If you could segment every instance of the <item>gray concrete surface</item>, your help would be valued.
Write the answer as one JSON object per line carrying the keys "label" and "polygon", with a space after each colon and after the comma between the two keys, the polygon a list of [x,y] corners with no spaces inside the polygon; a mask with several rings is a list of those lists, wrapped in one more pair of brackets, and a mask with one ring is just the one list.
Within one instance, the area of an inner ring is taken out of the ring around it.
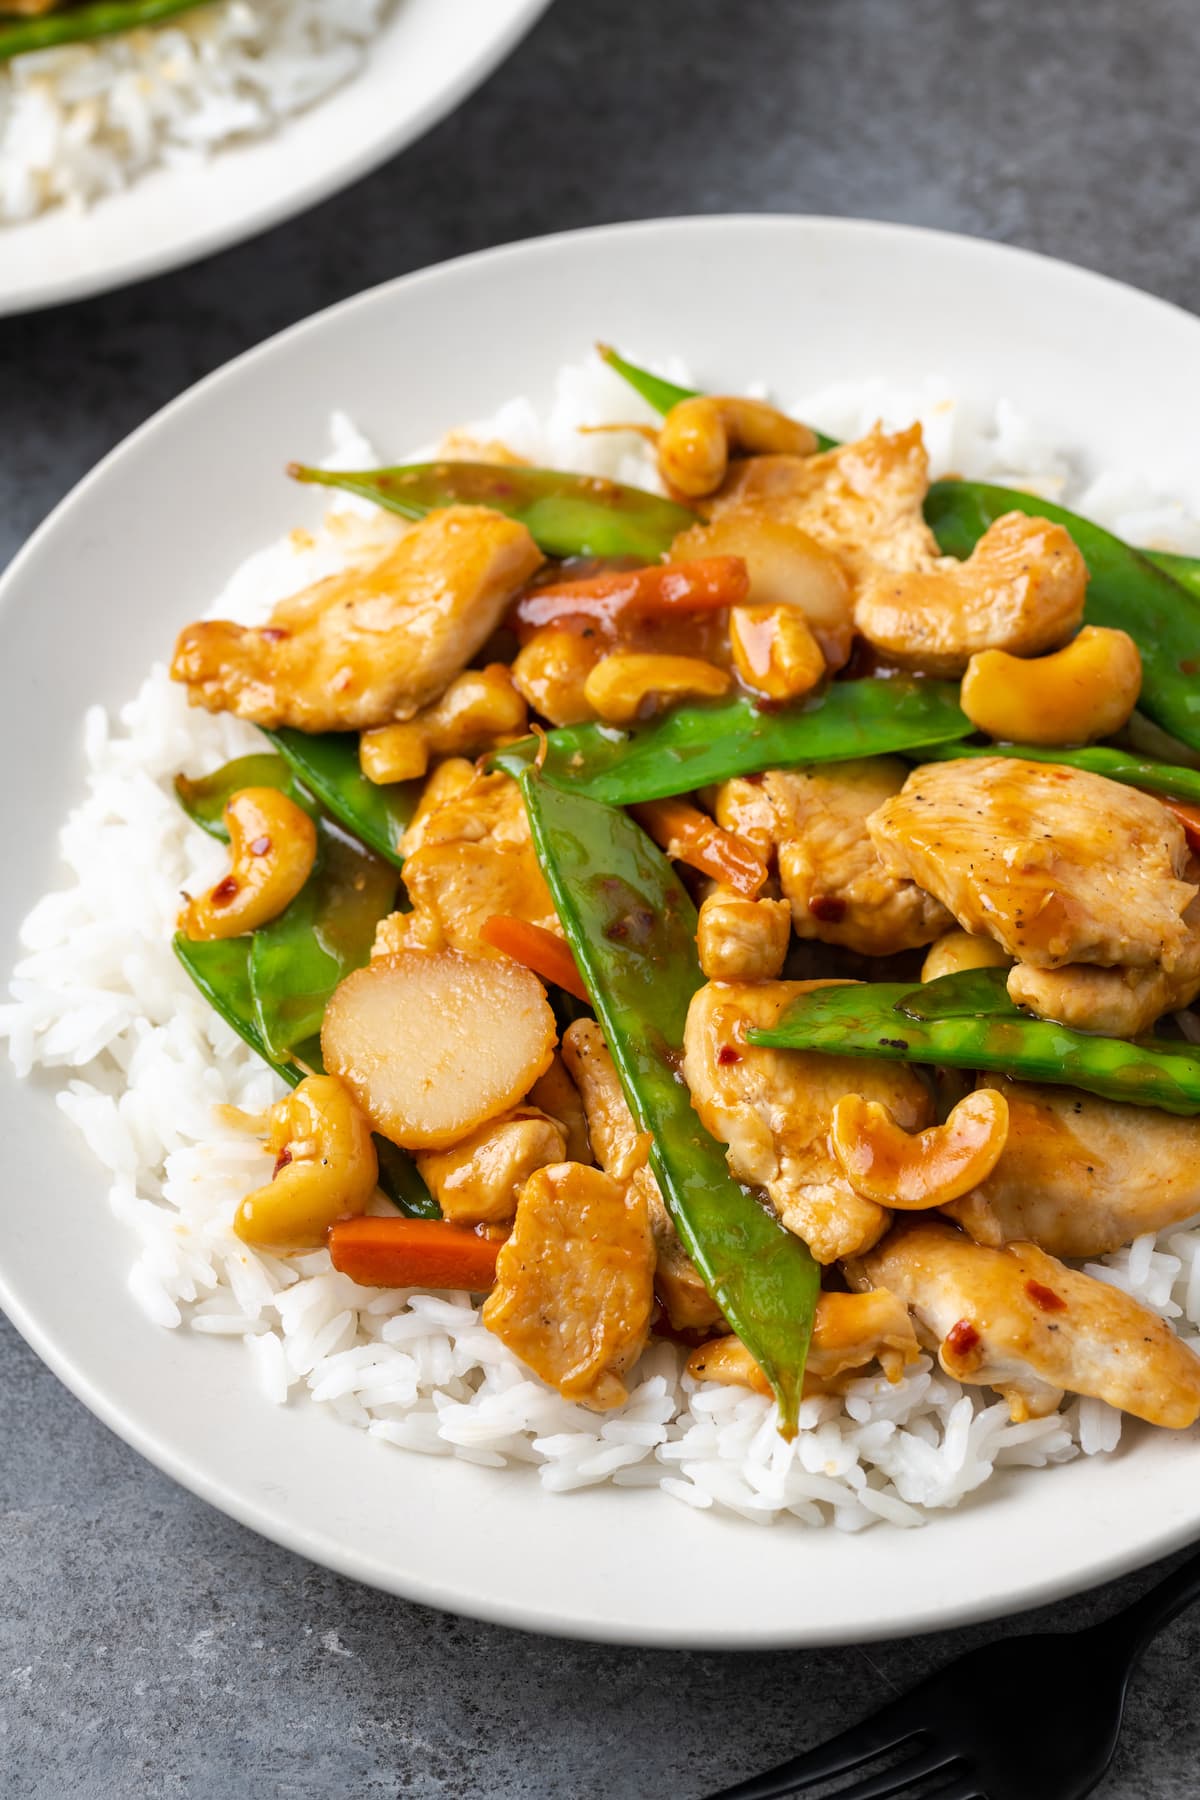
{"label": "gray concrete surface", "polygon": [[[623,217],[725,210],[797,210],[899,219],[989,236],[1066,257],[1191,305],[1200,289],[1200,210],[1195,203],[1197,22],[1188,0],[606,0],[559,0],[521,52],[460,112],[397,162],[307,216],[195,269],[66,310],[0,324],[0,564],[94,459],[194,379],[296,318],[387,277],[492,242]],[[83,1411],[0,1320],[0,1793],[4,1800],[133,1800],[160,1795],[202,1800],[496,1796],[693,1797],[836,1730],[965,1645],[1034,1621],[860,1649],[764,1656],[646,1653],[541,1641],[430,1613],[362,1590],[262,1543],[159,1476]],[[1136,1685],[1106,1800],[1188,1800],[1200,1791],[1199,1618],[1178,1622],[1151,1650]],[[1148,1573],[1037,1617],[1055,1629],[1082,1625],[1144,1589]],[[1053,1695],[996,1696],[1021,1731],[1053,1730]]]}

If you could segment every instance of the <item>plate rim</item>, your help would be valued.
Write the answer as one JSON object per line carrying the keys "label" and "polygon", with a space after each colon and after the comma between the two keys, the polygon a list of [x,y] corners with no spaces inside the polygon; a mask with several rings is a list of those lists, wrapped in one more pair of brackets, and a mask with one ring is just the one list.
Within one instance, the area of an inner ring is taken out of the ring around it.
{"label": "plate rim", "polygon": [[[407,116],[353,155],[291,189],[281,188],[236,219],[215,221],[184,242],[158,248],[136,249],[104,267],[65,272],[7,291],[0,278],[0,318],[20,316],[105,295],[190,266],[253,239],[306,212],[370,175],[446,119],[497,71],[553,4],[553,0],[506,0],[510,10],[497,30],[482,41],[442,84],[431,90]],[[51,226],[69,214],[61,205],[29,219],[0,225],[0,253],[8,229],[34,231],[43,223]],[[253,145],[284,137],[293,120],[316,112],[340,87],[318,97],[312,105],[284,118],[273,133],[250,140]],[[131,186],[94,202],[86,215],[92,219],[109,199],[118,201],[137,186],[137,176]],[[239,144],[221,146],[217,155],[237,155]],[[351,78],[349,85],[365,76],[365,64]],[[158,163],[146,175],[164,172]],[[394,17],[383,26],[386,31],[397,22]],[[374,38],[365,49],[369,60]]]}
{"label": "plate rim", "polygon": [[[565,1637],[658,1647],[769,1648],[855,1643],[895,1633],[895,1621],[886,1621],[876,1633],[803,1619],[794,1629],[729,1628],[707,1636],[668,1625],[625,1627],[564,1615],[543,1604],[514,1605],[454,1590],[453,1582],[392,1575],[332,1535],[294,1526],[268,1503],[233,1488],[192,1459],[161,1444],[121,1400],[110,1398],[54,1339],[14,1292],[0,1261],[0,1304],[24,1340],[78,1399],[148,1461],[202,1499],[269,1540],[345,1576],[415,1601],[505,1626]],[[1181,307],[1101,274],[1035,252],[920,226],[799,214],[759,215],[745,213],[624,222],[563,232],[477,251],[383,282],[302,319],[209,373],[133,430],[68,491],[31,535],[0,576],[0,610],[9,603],[25,567],[76,500],[169,419],[224,382],[235,382],[243,365],[388,294],[436,280],[464,265],[513,259],[577,239],[747,225],[759,230],[806,228],[824,232],[931,240],[989,260],[1026,260],[1117,291],[1197,328],[1200,321]],[[1022,1611],[1103,1583],[1179,1549],[1200,1535],[1200,1510],[1194,1518],[1156,1530],[1149,1538],[1092,1559],[1081,1574],[1051,1575],[1016,1587],[999,1605],[963,1599],[912,1613],[904,1631],[916,1635]]]}

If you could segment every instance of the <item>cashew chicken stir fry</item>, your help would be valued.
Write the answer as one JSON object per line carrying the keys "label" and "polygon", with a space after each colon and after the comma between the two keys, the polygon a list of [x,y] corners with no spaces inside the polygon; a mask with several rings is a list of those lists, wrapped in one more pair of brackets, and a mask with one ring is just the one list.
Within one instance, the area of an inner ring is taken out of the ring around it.
{"label": "cashew chicken stir fry", "polygon": [[[208,892],[184,897],[176,946],[205,992],[293,1086],[257,1128],[272,1161],[231,1222],[244,1242],[283,1256],[327,1244],[335,1266],[367,1286],[485,1293],[482,1320],[541,1379],[589,1409],[618,1407],[647,1342],[666,1335],[683,1345],[689,1377],[797,1398],[901,1379],[924,1352],[956,1381],[995,1389],[1020,1421],[1087,1394],[1159,1426],[1190,1427],[1200,1414],[1200,1357],[1169,1321],[1083,1263],[1200,1214],[1200,975],[1200,782],[1191,744],[1169,765],[1141,760],[1124,733],[1138,705],[1158,720],[1181,715],[1121,581],[1172,583],[1119,544],[1089,580],[1088,525],[1021,497],[979,516],[968,555],[945,554],[929,520],[973,502],[970,484],[941,483],[934,507],[920,427],[834,446],[762,400],[680,394],[656,434],[659,494],[527,467],[504,447],[449,440],[440,463],[341,479],[399,513],[382,551],[288,598],[258,627],[205,619],[181,632],[172,669],[193,703],[263,727],[263,754],[179,785],[192,817],[229,843],[229,870]],[[686,1180],[697,1148],[785,1249],[794,1314],[760,1330],[751,1252]],[[568,880],[544,798],[553,792],[588,860]],[[849,1028],[868,999],[896,1023],[866,1039]],[[677,933],[675,967],[653,963],[664,920]]]}

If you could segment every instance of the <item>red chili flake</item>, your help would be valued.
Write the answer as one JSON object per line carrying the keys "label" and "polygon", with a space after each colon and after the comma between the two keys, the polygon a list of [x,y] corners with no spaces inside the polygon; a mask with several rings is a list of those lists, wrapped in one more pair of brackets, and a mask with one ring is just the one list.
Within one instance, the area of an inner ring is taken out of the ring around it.
{"label": "red chili flake", "polygon": [[726,1066],[742,1061],[741,1053],[731,1045],[726,1044],[720,1047],[717,1058],[719,1065]]}
{"label": "red chili flake", "polygon": [[282,1170],[292,1162],[293,1158],[290,1147],[285,1147],[279,1154],[274,1165],[273,1178],[279,1175]]}
{"label": "red chili flake", "polygon": [[249,846],[250,853],[256,856],[266,855],[272,849],[272,839],[267,835],[262,835],[251,842]]}
{"label": "red chili flake", "polygon": [[810,914],[819,921],[827,923],[838,923],[844,918],[846,911],[846,902],[838,896],[817,894],[811,897],[808,904]]}
{"label": "red chili flake", "polygon": [[1200,673],[1200,657],[1191,657],[1181,660],[1179,666],[1180,672],[1189,677]]}
{"label": "red chili flake", "polygon": [[1034,1280],[1030,1280],[1025,1283],[1026,1291],[1032,1300],[1044,1311],[1048,1312],[1066,1310],[1067,1302],[1054,1290]]}
{"label": "red chili flake", "polygon": [[270,642],[277,642],[288,638],[290,634],[285,628],[269,626],[261,628],[259,636]]}
{"label": "red chili flake", "polygon": [[239,884],[235,877],[228,875],[212,889],[210,898],[213,905],[219,907],[229,904],[235,897],[239,891]]}
{"label": "red chili flake", "polygon": [[978,1346],[980,1340],[979,1333],[969,1320],[961,1319],[952,1327],[945,1340],[946,1345],[956,1357],[965,1358]]}

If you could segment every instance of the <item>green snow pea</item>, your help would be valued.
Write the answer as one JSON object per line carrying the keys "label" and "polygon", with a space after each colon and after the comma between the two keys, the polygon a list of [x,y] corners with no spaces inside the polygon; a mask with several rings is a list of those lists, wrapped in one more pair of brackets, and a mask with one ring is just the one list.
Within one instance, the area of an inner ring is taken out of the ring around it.
{"label": "green snow pea", "polygon": [[203,4],[206,0],[93,0],[93,4],[86,4],[65,11],[20,21],[0,22],[0,62],[24,54],[129,31],[156,24]]}
{"label": "green snow pea", "polygon": [[1182,801],[1200,802],[1200,771],[1142,758],[1130,751],[1099,745],[1065,748],[990,743],[983,745],[977,744],[933,745],[911,753],[922,761],[950,760],[967,757],[1007,756],[1080,768],[1131,786]]}
{"label": "green snow pea", "polygon": [[416,809],[423,784],[420,780],[379,786],[362,775],[359,759],[359,736],[354,733],[307,734],[289,727],[264,733],[296,777],[317,799],[336,822],[397,868],[403,865],[398,843]]}
{"label": "green snow pea", "polygon": [[[198,989],[227,1023],[290,1086],[296,1086],[307,1072],[323,1073],[319,1039],[314,1038],[295,1046],[292,1056],[277,1060],[268,1049],[257,1026],[251,988],[249,966],[252,942],[249,936],[195,943],[179,932],[173,940],[174,952]],[[440,1217],[440,1209],[410,1158],[389,1140],[377,1135],[374,1140],[379,1162],[380,1187],[404,1214],[416,1217]]]}
{"label": "green snow pea", "polygon": [[[665,415],[676,405],[686,400],[701,397],[701,390],[690,389],[668,381],[628,361],[611,346],[598,343],[596,347],[602,360],[618,374],[656,410]],[[838,441],[814,429],[818,450],[835,448]]]}
{"label": "green snow pea", "polygon": [[[1168,555],[1145,556],[1090,521],[1027,493],[983,483],[945,479],[931,484],[925,500],[925,516],[943,552],[963,559],[994,520],[1014,510],[1060,523],[1068,530],[1088,565],[1089,578],[1085,616],[1088,623],[1124,629],[1137,643],[1143,662],[1142,710],[1192,748],[1200,748],[1200,587],[1200,560]],[[606,361],[660,411],[690,394],[642,371],[609,350],[601,350]],[[825,438],[821,448],[833,447],[835,440]]]}
{"label": "green snow pea", "polygon": [[[611,804],[624,805],[681,794],[714,782],[779,766],[835,761],[899,751],[965,737],[973,729],[958,705],[956,685],[899,675],[891,679],[867,679],[833,683],[817,697],[775,710],[759,710],[746,695],[713,705],[683,705],[630,732],[593,724],[557,728],[546,734],[545,774],[557,783]],[[537,744],[531,738],[494,754],[490,765],[518,775],[536,754]]]}
{"label": "green snow pea", "polygon": [[498,464],[446,461],[356,472],[336,472],[292,464],[288,472],[299,481],[341,488],[409,518],[419,519],[435,508],[458,504],[486,505],[524,523],[542,550],[550,556],[635,557],[650,563],[664,556],[675,536],[696,521],[692,511],[660,496],[595,476]]}
{"label": "green snow pea", "polygon": [[278,755],[263,751],[230,761],[208,775],[195,779],[177,775],[174,785],[177,798],[188,816],[213,837],[228,843],[228,832],[224,823],[224,808],[235,793],[250,787],[269,787],[279,790],[315,818],[319,818],[319,809],[311,797],[297,784],[287,763]]}
{"label": "green snow pea", "polygon": [[779,1404],[782,1431],[794,1436],[820,1274],[808,1250],[757,1198],[730,1176],[721,1146],[703,1129],[677,1072],[689,1002],[704,981],[695,948],[696,910],[663,855],[625,812],[555,787],[529,768],[521,779],[537,854],[639,1128],[653,1134],[651,1164],[682,1242],[728,1321],[763,1367]]}
{"label": "green snow pea", "polygon": [[1111,1100],[1145,1106],[1189,1116],[1200,1114],[1200,1053],[1181,1045],[1152,1045],[1086,1034],[1025,1014],[1008,999],[1004,970],[984,970],[945,976],[918,989],[903,983],[850,983],[817,989],[796,997],[772,1028],[746,1032],[751,1044],[993,1071],[1028,1080],[1069,1085]]}
{"label": "green snow pea", "polygon": [[394,867],[327,823],[320,826],[318,862],[304,887],[281,915],[252,933],[249,970],[257,1027],[273,1059],[286,1057],[300,1043],[319,1032],[329,998],[342,979],[368,962],[377,924],[396,907],[397,875]]}

